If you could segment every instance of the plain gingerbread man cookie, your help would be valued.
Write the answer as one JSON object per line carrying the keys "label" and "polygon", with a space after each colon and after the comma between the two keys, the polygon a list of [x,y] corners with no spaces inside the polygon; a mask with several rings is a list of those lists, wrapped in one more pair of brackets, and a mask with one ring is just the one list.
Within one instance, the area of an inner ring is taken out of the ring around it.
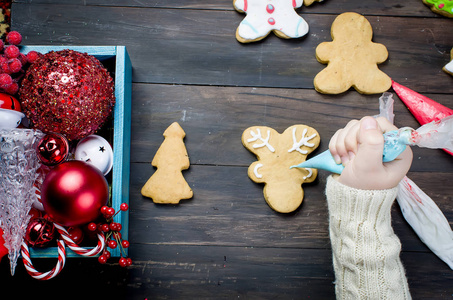
{"label": "plain gingerbread man cookie", "polygon": [[249,166],[248,171],[248,176],[253,182],[265,184],[263,191],[265,200],[272,209],[281,213],[288,213],[297,209],[303,201],[304,193],[301,185],[305,182],[310,182],[314,181],[317,175],[317,169],[296,168],[290,169],[291,166],[296,165],[306,160],[307,155],[317,148],[320,142],[320,138],[318,132],[314,129],[305,125],[294,125],[286,129],[281,135],[272,128],[261,126],[255,126],[247,128],[243,133],[242,138],[242,143],[248,150],[256,155],[258,159]]}
{"label": "plain gingerbread man cookie", "polygon": [[318,45],[316,49],[316,56],[318,61],[329,65],[315,76],[314,83],[315,88],[319,93],[330,94],[339,94],[346,91],[353,86],[359,93],[366,94],[373,94],[382,93],[388,90],[391,86],[391,78],[377,68],[377,64],[384,62],[388,56],[387,48],[384,45],[372,42],[372,27],[366,18],[356,13],[348,12],[340,15],[334,20],[331,29],[332,42],[324,42]]}
{"label": "plain gingerbread man cookie", "polygon": [[233,3],[235,9],[239,12],[246,13],[246,16],[237,29],[236,33],[236,37],[239,42],[245,43],[257,41],[263,39],[272,31],[279,37],[288,39],[301,37],[308,33],[309,27],[305,20],[296,13],[295,9],[303,6],[303,0],[234,0]]}

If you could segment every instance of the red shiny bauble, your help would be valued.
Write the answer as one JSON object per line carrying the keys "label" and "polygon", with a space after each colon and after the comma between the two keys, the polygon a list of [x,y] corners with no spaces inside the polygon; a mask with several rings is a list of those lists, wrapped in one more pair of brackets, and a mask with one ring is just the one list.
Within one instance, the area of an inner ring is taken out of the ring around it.
{"label": "red shiny bauble", "polygon": [[22,120],[25,115],[21,111],[21,107],[19,101],[11,95],[4,93],[0,93],[0,128],[9,129],[15,128],[19,126]]}
{"label": "red shiny bauble", "polygon": [[41,162],[47,166],[51,166],[56,165],[66,160],[69,153],[69,144],[67,140],[63,135],[56,133],[49,133],[44,136],[39,142],[37,146],[37,155]]}
{"label": "red shiny bauble", "polygon": [[47,175],[42,185],[41,192],[41,201],[45,211],[54,222],[66,226],[76,226],[88,223],[96,219],[100,214],[101,207],[107,204],[109,196],[108,184],[102,173],[99,170],[85,162],[75,160],[61,163],[52,169]]}
{"label": "red shiny bauble", "polygon": [[67,228],[69,235],[69,236],[72,240],[74,242],[79,245],[82,241],[84,237],[84,234],[81,228],[79,227],[71,227]]}
{"label": "red shiny bauble", "polygon": [[0,109],[4,109],[11,110],[19,112],[23,112],[21,110],[21,107],[19,101],[14,97],[8,94],[4,93],[0,93]]}
{"label": "red shiny bauble", "polygon": [[22,80],[19,92],[22,108],[27,118],[35,128],[39,129],[45,133],[56,132],[64,135],[71,141],[80,139],[94,133],[105,122],[112,111],[115,101],[113,79],[98,59],[86,53],[66,49],[59,51],[51,51],[39,57],[27,70]]}
{"label": "red shiny bauble", "polygon": [[37,218],[33,218],[29,223],[27,227],[25,236],[24,238],[30,246],[35,247],[46,247],[55,237],[55,228],[52,222],[44,218],[39,217]]}

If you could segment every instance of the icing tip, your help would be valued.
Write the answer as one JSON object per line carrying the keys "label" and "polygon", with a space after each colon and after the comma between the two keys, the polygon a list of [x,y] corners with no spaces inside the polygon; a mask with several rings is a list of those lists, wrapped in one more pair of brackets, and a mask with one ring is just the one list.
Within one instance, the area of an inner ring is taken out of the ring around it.
{"label": "icing tip", "polygon": [[309,168],[320,169],[328,171],[335,173],[340,174],[344,168],[345,167],[341,164],[336,164],[329,150],[326,150],[320,154],[306,161],[305,161],[298,165],[293,166],[293,167],[304,168]]}
{"label": "icing tip", "polygon": [[307,166],[306,167],[306,162],[301,163],[296,165],[291,166],[290,169],[297,168],[306,168]]}

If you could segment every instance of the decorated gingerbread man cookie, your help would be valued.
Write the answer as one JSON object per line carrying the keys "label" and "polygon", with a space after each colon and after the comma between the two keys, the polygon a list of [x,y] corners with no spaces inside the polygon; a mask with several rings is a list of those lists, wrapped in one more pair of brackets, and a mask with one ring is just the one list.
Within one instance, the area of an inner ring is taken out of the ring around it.
{"label": "decorated gingerbread man cookie", "polygon": [[450,18],[453,18],[453,1],[451,0],[423,0],[423,3],[430,7],[431,10],[436,13]]}
{"label": "decorated gingerbread man cookie", "polygon": [[331,29],[332,42],[324,42],[318,45],[316,49],[316,56],[318,61],[329,65],[315,76],[314,83],[315,88],[319,93],[332,94],[338,94],[347,91],[350,87],[354,87],[359,93],[366,94],[371,94],[382,93],[388,90],[391,86],[391,78],[377,68],[377,64],[384,62],[388,56],[387,48],[384,45],[372,42],[372,27],[366,18],[356,13],[348,12],[340,15],[334,20]]}
{"label": "decorated gingerbread man cookie", "polygon": [[317,169],[312,169],[296,168],[290,169],[291,166],[298,164],[306,160],[307,155],[317,148],[320,142],[320,138],[318,132],[314,129],[305,125],[294,125],[286,129],[281,135],[272,128],[261,126],[255,126],[247,128],[243,133],[242,138],[242,143],[246,148],[257,156],[258,160],[252,163],[248,169],[248,176],[253,182],[265,184],[263,191],[265,199],[269,206],[276,211],[282,213],[288,213],[297,209],[303,201],[304,193],[301,185],[305,182],[313,182],[317,175]]}
{"label": "decorated gingerbread man cookie", "polygon": [[443,67],[443,70],[447,73],[453,76],[453,47],[450,52],[450,56],[451,58],[450,62]]}
{"label": "decorated gingerbread man cookie", "polygon": [[296,13],[295,9],[303,6],[303,0],[233,0],[234,7],[237,11],[246,13],[246,16],[237,29],[236,33],[236,37],[239,42],[245,43],[257,41],[263,39],[272,31],[278,36],[282,38],[298,38],[303,36],[308,33],[309,27],[305,20]]}

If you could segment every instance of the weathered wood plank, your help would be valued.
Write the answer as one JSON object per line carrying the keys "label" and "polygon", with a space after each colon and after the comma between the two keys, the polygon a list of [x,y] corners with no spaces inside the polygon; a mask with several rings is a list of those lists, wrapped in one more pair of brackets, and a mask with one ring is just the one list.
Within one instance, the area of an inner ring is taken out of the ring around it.
{"label": "weathered wood plank", "polygon": [[[247,166],[257,158],[245,149],[241,142],[242,132],[248,127],[258,125],[270,126],[280,133],[293,124],[304,124],[315,128],[321,136],[321,143],[317,152],[327,149],[329,140],[336,130],[345,126],[350,119],[359,119],[367,115],[375,115],[379,113],[379,95],[364,96],[353,91],[337,96],[326,96],[312,90],[298,89],[273,89],[193,86],[133,84],[132,121],[132,145],[131,161],[136,162],[150,162],[163,140],[163,132],[173,122],[178,121],[186,132],[185,142],[192,164],[228,165]],[[453,169],[453,161],[450,156],[441,150],[423,149],[413,146],[414,158],[413,171],[444,171]],[[394,93],[395,124],[399,127],[407,126],[415,128],[421,126]],[[453,107],[452,96],[436,94],[437,95],[426,95],[449,107]]]}
{"label": "weathered wood plank", "polygon": [[[8,269],[3,260],[0,266],[0,279],[12,289],[15,288],[16,297],[22,299],[36,297],[36,292],[45,286],[52,287],[52,291],[45,299],[60,299],[75,285],[73,278],[77,278],[77,285],[84,285],[84,297],[91,299],[110,297],[114,299],[200,299],[267,298],[291,299],[295,297],[333,299],[333,274],[330,251],[290,249],[272,249],[237,247],[219,247],[163,246],[137,245],[132,254],[136,262],[129,268],[123,269],[117,265],[100,265],[93,259],[71,259],[65,269],[52,281],[42,282],[31,278],[20,264],[17,269],[17,274],[22,280],[14,280],[14,277],[3,278]],[[49,267],[53,263],[50,259],[36,262]],[[98,269],[102,270],[100,275]],[[22,288],[26,285],[27,289]]]}
{"label": "weathered wood plank", "polygon": [[[146,271],[141,273],[140,277],[132,280],[139,282],[138,286],[146,286],[149,292],[142,295],[150,298],[199,299],[239,298],[256,299],[334,299],[334,278],[331,265],[331,250],[293,249],[278,248],[274,249],[261,248],[195,247],[144,246],[136,249],[142,253],[154,253],[151,261],[140,261],[139,269]],[[406,270],[413,299],[448,299],[453,293],[453,273],[431,253],[402,253],[402,259]]]}
{"label": "weathered wood plank", "polygon": [[[127,8],[120,7],[53,5],[51,10],[45,5],[23,4],[16,3],[13,12],[13,28],[24,33],[24,43],[30,44],[87,45],[126,45],[131,56],[134,71],[133,82],[235,86],[251,86],[313,89],[313,77],[326,66],[316,61],[315,46],[324,41],[330,41],[330,26],[336,15],[324,14],[313,14],[306,17],[311,28],[308,37],[296,40],[283,40],[271,34],[264,42],[243,45],[237,42],[234,35],[236,28],[244,16],[233,11],[212,11],[181,9]],[[389,52],[389,59],[379,67],[396,81],[404,83],[422,93],[453,93],[452,77],[440,70],[449,60],[453,31],[449,30],[452,21],[446,18],[422,19],[424,18],[367,17],[374,29],[374,41],[385,44]],[[413,74],[424,74],[422,78]]]}
{"label": "weathered wood plank", "polygon": [[[304,185],[305,196],[304,201],[299,210],[287,215],[276,213],[266,203],[263,196],[263,185],[253,183],[247,176],[247,168],[241,167],[227,167],[193,166],[183,174],[194,191],[194,197],[189,200],[181,201],[180,205],[155,205],[150,198],[141,197],[140,190],[146,180],[154,173],[154,168],[149,164],[134,164],[132,168],[131,189],[132,206],[136,207],[131,212],[130,229],[131,240],[138,239],[145,243],[160,244],[216,245],[254,247],[295,247],[322,248],[329,244],[327,226],[326,205],[323,195],[323,177],[320,183]],[[151,230],[153,234],[145,234]]]}
{"label": "weathered wood plank", "polygon": [[[7,259],[0,262],[0,276],[2,283],[15,293],[18,299],[38,298],[45,293],[45,299],[54,300],[61,299],[63,294],[68,299],[73,299],[67,291],[74,291],[74,286],[83,286],[83,291],[76,292],[79,298],[81,292],[86,299],[110,298],[115,299],[234,299],[238,298],[255,299],[334,299],[334,277],[331,265],[331,250],[269,248],[177,246],[151,245],[138,244],[131,249],[134,265],[124,269],[115,264],[99,265],[95,259],[69,259],[59,276],[49,281],[39,281],[30,277],[20,263],[13,278],[9,274],[9,265]],[[448,270],[430,253],[403,253],[402,258],[406,271],[413,299],[449,299],[453,293],[453,273]],[[35,262],[41,268],[51,268],[54,263],[52,259],[42,259]]]}
{"label": "weathered wood plank", "polygon": [[[148,298],[157,299],[167,297],[175,299],[238,298],[256,298],[267,299],[276,297],[286,299],[297,297],[332,298],[333,292],[331,258],[329,251],[325,251],[290,249],[279,249],[240,247],[182,247],[154,246],[150,248],[156,254],[148,261],[139,261],[147,264],[153,273],[146,272],[137,280],[144,284],[148,282]],[[138,247],[143,251],[150,246]]]}
{"label": "weathered wood plank", "polygon": [[[317,13],[328,14],[337,14],[348,11],[360,12],[365,15],[397,16],[418,17],[435,17],[440,18],[442,17],[431,12],[431,10],[420,1],[393,1],[389,0],[377,1],[363,1],[357,2],[345,0],[326,0],[321,3],[316,2],[308,7],[305,6],[297,10],[300,15]],[[14,0],[15,3],[54,4],[62,4],[92,6],[109,6],[130,7],[153,8],[201,9],[204,10],[233,10],[233,0],[221,0],[209,2],[194,0],[163,1],[149,0],[134,1],[126,0],[56,0]]]}
{"label": "weathered wood plank", "polygon": [[[250,247],[317,248],[324,249],[329,246],[328,227],[328,212],[324,192],[327,173],[322,171],[315,182],[303,185],[305,193],[304,200],[300,208],[291,214],[276,213],[266,203],[263,196],[263,185],[253,183],[247,176],[247,167],[205,166],[193,166],[183,174],[195,193],[192,199],[183,201],[178,205],[162,205],[154,204],[151,199],[141,196],[140,189],[155,170],[150,164],[131,164],[131,204],[133,208],[130,213],[130,239],[157,245],[212,245]],[[436,202],[447,218],[453,225],[453,205],[452,196],[453,188],[448,185],[452,178],[451,174],[441,173],[410,172],[408,176]],[[393,224],[395,232],[399,235],[405,251],[429,251],[416,235],[402,216],[399,206],[395,204],[393,208]]]}

